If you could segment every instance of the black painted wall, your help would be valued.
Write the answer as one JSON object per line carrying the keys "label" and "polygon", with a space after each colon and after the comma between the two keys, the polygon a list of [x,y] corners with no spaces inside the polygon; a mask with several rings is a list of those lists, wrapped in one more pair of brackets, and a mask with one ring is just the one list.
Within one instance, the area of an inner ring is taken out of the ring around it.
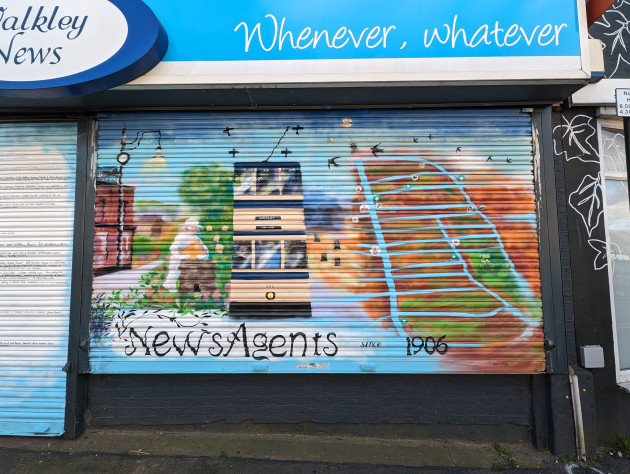
{"label": "black painted wall", "polygon": [[537,424],[541,444],[546,443],[546,412],[544,376],[502,375],[379,375],[359,374],[325,375],[241,374],[235,375],[96,375],[90,377],[90,417],[92,426],[117,425],[195,425],[216,423],[222,426],[251,422],[264,425],[271,430],[291,424],[292,431],[314,429],[368,435],[415,436],[445,438],[457,437],[478,440],[503,441],[529,441]]}
{"label": "black painted wall", "polygon": [[554,113],[554,152],[557,169],[563,170],[568,235],[572,293],[571,316],[574,320],[575,334],[575,353],[572,358],[577,361],[579,347],[585,345],[600,345],[604,348],[605,368],[584,370],[581,374],[586,378],[590,372],[593,378],[597,438],[599,445],[613,445],[615,437],[620,434],[630,435],[630,395],[617,388],[614,353],[613,328],[609,292],[608,265],[606,250],[605,222],[603,208],[602,180],[595,108],[575,108]]}
{"label": "black painted wall", "polygon": [[608,11],[593,24],[589,29],[589,35],[594,38],[602,40],[603,44],[604,57],[606,74],[606,78],[630,78],[630,58],[627,50],[630,45],[630,30],[627,25],[630,20],[630,1],[626,0],[616,0]]}

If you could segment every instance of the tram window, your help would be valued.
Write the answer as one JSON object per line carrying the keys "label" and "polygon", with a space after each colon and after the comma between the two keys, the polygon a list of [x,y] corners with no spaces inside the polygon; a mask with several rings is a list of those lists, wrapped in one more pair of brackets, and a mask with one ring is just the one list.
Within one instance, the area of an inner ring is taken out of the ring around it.
{"label": "tram window", "polygon": [[299,168],[284,168],[281,173],[282,193],[284,195],[293,195],[302,194],[301,176],[301,172]]}
{"label": "tram window", "polygon": [[252,241],[234,241],[233,264],[233,269],[252,269]]}
{"label": "tram window", "polygon": [[281,269],[281,241],[256,241],[256,245],[255,249],[256,253],[255,269]]}
{"label": "tram window", "polygon": [[285,251],[284,268],[287,269],[300,269],[307,268],[307,246],[306,241],[285,241],[284,247]]}
{"label": "tram window", "polygon": [[279,183],[279,172],[278,168],[258,168],[257,180],[256,195],[276,195],[280,194]]}
{"label": "tram window", "polygon": [[233,172],[235,173],[234,182],[234,195],[250,195],[254,194],[255,190],[256,176],[256,168],[238,168]]}

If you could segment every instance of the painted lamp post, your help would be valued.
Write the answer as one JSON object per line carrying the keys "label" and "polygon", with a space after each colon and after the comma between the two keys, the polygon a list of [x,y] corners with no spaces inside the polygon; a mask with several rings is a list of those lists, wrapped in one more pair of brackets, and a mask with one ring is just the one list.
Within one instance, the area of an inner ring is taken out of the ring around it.
{"label": "painted lamp post", "polygon": [[117,245],[117,258],[116,267],[120,269],[123,265],[123,242],[125,226],[125,201],[124,190],[122,182],[123,176],[123,168],[130,160],[131,156],[127,150],[134,150],[140,146],[146,134],[152,134],[157,135],[158,144],[155,150],[155,155],[151,160],[159,158],[163,160],[161,143],[162,135],[161,130],[141,130],[136,133],[136,137],[132,141],[128,142],[125,128],[123,128],[120,142],[121,146],[120,152],[116,158],[120,166],[118,176],[118,218],[117,222],[118,226]]}
{"label": "painted lamp post", "polygon": [[[126,152],[122,151],[117,155],[117,160],[120,165],[118,179],[118,189],[119,193],[118,202],[118,223],[117,246],[117,260],[116,265],[119,269],[122,265],[122,244],[124,232],[124,221],[125,223],[124,214],[124,195],[122,182],[123,172],[123,167],[130,161],[130,155]],[[123,131],[123,149],[125,137]]]}

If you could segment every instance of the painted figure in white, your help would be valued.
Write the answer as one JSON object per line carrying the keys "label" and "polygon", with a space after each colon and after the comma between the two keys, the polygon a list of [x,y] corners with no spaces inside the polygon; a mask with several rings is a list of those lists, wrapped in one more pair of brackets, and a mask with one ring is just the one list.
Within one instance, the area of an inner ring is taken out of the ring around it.
{"label": "painted figure in white", "polygon": [[173,292],[177,291],[177,281],[180,275],[179,265],[184,260],[207,260],[209,257],[209,250],[197,235],[197,233],[200,229],[199,222],[196,218],[188,218],[183,226],[183,230],[175,238],[170,248],[170,255],[167,276],[164,283],[165,288]]}

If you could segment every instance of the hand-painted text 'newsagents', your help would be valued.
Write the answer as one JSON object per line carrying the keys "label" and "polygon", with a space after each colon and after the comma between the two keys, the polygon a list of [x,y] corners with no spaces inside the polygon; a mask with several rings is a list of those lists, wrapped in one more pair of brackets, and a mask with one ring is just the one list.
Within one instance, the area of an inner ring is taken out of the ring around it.
{"label": "hand-painted text 'newsagents'", "polygon": [[[290,20],[285,17],[279,18],[272,14],[266,14],[263,21],[253,24],[241,22],[234,28],[235,32],[244,34],[243,45],[245,53],[261,48],[265,52],[286,50],[329,49],[393,48],[404,49],[412,39],[396,38],[397,25],[369,25],[356,30],[341,25],[337,30],[319,29],[310,26],[300,29],[292,29]],[[441,44],[454,49],[463,47],[472,48],[487,46],[509,48],[524,43],[529,47],[533,45],[543,47],[560,45],[562,32],[568,27],[567,23],[553,24],[549,23],[526,27],[515,23],[510,25],[496,21],[479,25],[475,27],[460,27],[461,22],[458,15],[454,15],[452,22],[443,24],[434,28],[427,28],[420,32],[424,48],[432,48]]]}
{"label": "hand-painted text 'newsagents'", "polygon": [[8,7],[0,6],[0,30],[9,33],[14,32],[8,43],[0,44],[0,64],[45,64],[56,65],[62,61],[62,46],[54,45],[47,47],[30,47],[22,41],[29,32],[47,34],[56,30],[65,32],[65,37],[72,42],[81,36],[88,20],[88,16],[72,16],[68,15],[62,16],[59,12],[59,5],[49,9],[42,6],[36,8],[29,6],[23,14],[13,14]]}
{"label": "hand-painted text 'newsagents'", "polygon": [[334,357],[338,351],[338,346],[335,340],[337,335],[334,331],[324,335],[319,332],[309,335],[300,331],[296,331],[289,334],[270,334],[266,332],[248,333],[246,324],[242,323],[236,330],[226,333],[205,329],[188,331],[185,335],[172,333],[152,327],[142,329],[131,326],[120,328],[120,336],[129,343],[125,348],[125,354],[131,356],[139,349],[144,351],[144,355],[163,357],[169,355],[173,356],[204,355],[208,354],[213,357],[224,357],[235,356],[247,358],[251,357],[255,360],[269,360],[269,358],[298,357]]}

